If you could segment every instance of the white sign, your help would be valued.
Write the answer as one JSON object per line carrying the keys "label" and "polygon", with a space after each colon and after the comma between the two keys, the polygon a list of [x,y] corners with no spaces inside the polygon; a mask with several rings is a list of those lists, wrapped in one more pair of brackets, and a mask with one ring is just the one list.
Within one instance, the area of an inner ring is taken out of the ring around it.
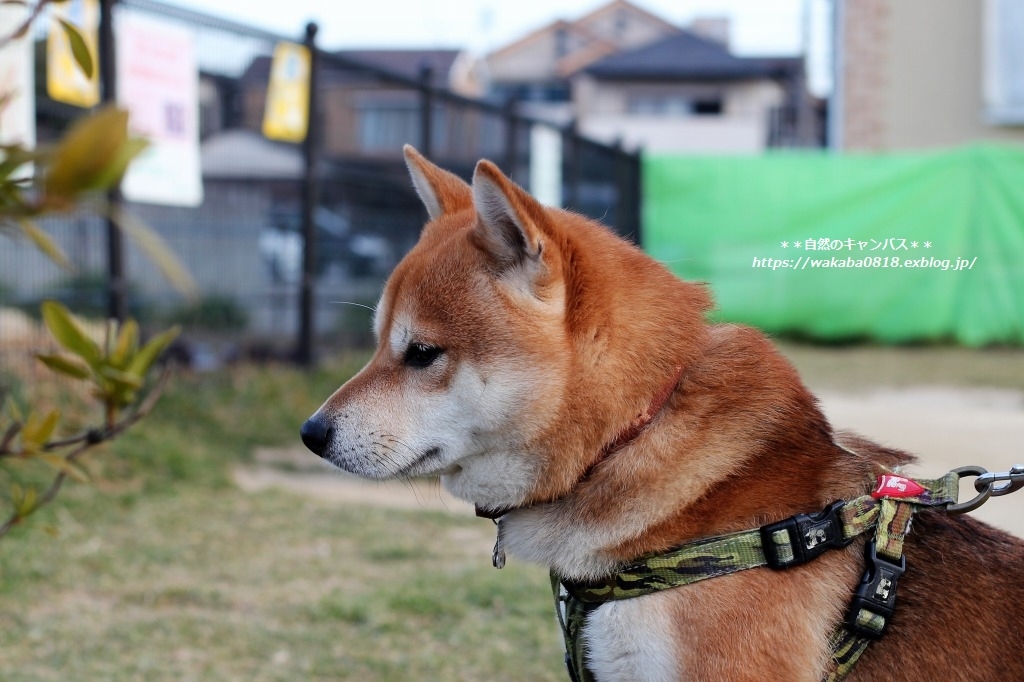
{"label": "white sign", "polygon": [[535,198],[543,204],[554,207],[562,207],[562,134],[552,127],[540,124],[533,124],[530,129],[529,191]]}
{"label": "white sign", "polygon": [[116,28],[117,85],[118,103],[129,111],[129,127],[132,133],[147,138],[150,144],[131,164],[122,182],[121,191],[129,201],[184,206],[198,206],[203,200],[199,145],[198,75],[193,34],[185,28],[129,14],[119,17]]}
{"label": "white sign", "polygon": [[[7,97],[8,101],[0,109],[0,144],[7,145],[19,144],[28,149],[35,147],[36,136],[35,121],[34,51],[31,33],[11,41],[0,50],[0,97]],[[23,23],[28,16],[26,6],[0,5],[0,36],[11,36]]]}

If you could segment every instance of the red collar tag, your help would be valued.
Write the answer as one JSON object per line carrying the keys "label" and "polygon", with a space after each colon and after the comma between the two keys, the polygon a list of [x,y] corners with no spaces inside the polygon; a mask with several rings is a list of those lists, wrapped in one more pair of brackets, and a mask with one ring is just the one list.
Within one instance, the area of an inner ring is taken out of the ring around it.
{"label": "red collar tag", "polygon": [[878,499],[886,497],[893,498],[903,498],[919,496],[927,490],[912,480],[904,477],[893,475],[881,475],[877,477],[877,488],[870,494],[873,498]]}

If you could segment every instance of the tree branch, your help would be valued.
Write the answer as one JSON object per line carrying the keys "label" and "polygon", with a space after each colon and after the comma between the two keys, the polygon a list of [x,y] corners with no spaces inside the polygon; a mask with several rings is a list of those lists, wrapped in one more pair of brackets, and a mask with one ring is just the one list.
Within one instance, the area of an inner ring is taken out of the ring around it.
{"label": "tree branch", "polygon": [[39,16],[44,8],[52,0],[39,0],[32,10],[28,18],[12,33],[6,36],[0,37],[0,50],[13,41],[22,37],[28,32],[32,24]]}
{"label": "tree branch", "polygon": [[94,445],[112,439],[150,413],[165,388],[171,373],[169,368],[165,368],[161,375],[144,399],[130,415],[112,426],[99,429],[90,429],[80,434],[65,439],[52,441],[45,444],[43,448],[46,452],[82,443],[88,443]]}
{"label": "tree branch", "polygon": [[[135,410],[121,421],[103,430],[91,429],[77,436],[59,441],[50,441],[42,448],[48,452],[58,448],[78,445],[63,458],[66,462],[73,463],[88,451],[101,443],[115,438],[151,412],[165,388],[171,372],[169,367],[165,367],[160,377]],[[55,498],[67,476],[67,472],[59,471],[48,488],[37,500],[33,508],[32,513],[49,503]],[[16,509],[0,527],[0,539],[4,536],[23,518]],[[4,438],[3,445],[8,445],[8,434],[11,440],[21,425],[16,423],[8,431]],[[0,447],[0,454],[4,454],[4,449]]]}
{"label": "tree branch", "polygon": [[0,440],[0,456],[12,454],[8,449],[11,443],[22,428],[22,424],[19,422],[13,422]]}

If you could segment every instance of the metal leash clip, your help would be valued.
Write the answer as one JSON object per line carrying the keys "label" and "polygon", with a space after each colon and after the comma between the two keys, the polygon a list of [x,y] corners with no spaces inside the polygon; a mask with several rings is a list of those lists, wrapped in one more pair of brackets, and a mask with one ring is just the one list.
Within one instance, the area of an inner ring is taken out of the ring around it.
{"label": "metal leash clip", "polygon": [[946,510],[955,513],[965,513],[975,510],[987,501],[989,497],[1005,495],[1016,491],[1024,487],[1024,464],[1015,464],[1006,472],[989,472],[980,466],[966,466],[952,470],[961,478],[972,476],[977,476],[974,485],[979,494],[967,502],[950,505]]}
{"label": "metal leash clip", "polygon": [[[1024,464],[1014,464],[1008,472],[990,472],[980,475],[976,480],[974,484],[977,491],[982,492],[987,487],[991,487],[991,496],[1002,496],[1016,491],[1024,487]],[[993,484],[1004,481],[1008,482],[998,487]]]}

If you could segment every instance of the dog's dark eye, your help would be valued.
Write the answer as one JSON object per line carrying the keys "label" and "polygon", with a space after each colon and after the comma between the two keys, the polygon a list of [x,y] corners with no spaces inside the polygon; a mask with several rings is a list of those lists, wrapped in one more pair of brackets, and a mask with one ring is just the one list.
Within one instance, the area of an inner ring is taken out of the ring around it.
{"label": "dog's dark eye", "polygon": [[415,368],[425,368],[429,366],[444,352],[442,348],[419,343],[413,343],[407,349],[404,358],[404,365]]}

